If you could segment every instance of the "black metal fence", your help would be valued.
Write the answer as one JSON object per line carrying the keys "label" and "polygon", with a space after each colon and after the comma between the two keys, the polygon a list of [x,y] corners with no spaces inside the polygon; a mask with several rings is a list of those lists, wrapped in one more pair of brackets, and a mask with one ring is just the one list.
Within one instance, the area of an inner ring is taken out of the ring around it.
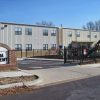
{"label": "black metal fence", "polygon": [[[100,58],[100,49],[97,49],[93,51],[92,49],[82,48],[84,47],[76,48],[69,48],[71,49],[64,47],[64,63],[76,63],[80,64],[87,63],[94,63],[92,62],[96,63]],[[92,51],[94,52],[91,52]]]}

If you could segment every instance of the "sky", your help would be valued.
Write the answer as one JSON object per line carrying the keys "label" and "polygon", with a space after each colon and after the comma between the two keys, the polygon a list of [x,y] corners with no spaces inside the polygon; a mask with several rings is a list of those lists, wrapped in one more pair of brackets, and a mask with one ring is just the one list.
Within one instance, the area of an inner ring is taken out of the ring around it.
{"label": "sky", "polygon": [[63,27],[72,28],[83,28],[81,27],[87,23],[87,22],[92,21],[100,20],[100,0],[0,0],[0,22],[9,22],[25,24],[36,24],[36,22],[46,21],[49,22],[53,22],[55,25],[56,26],[60,27],[61,23]]}

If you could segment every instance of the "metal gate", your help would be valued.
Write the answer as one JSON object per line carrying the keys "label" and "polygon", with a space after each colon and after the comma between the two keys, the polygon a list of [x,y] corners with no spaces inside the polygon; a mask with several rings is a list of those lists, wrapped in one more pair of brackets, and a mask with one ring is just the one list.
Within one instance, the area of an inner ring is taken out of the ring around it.
{"label": "metal gate", "polygon": [[95,63],[100,60],[100,46],[98,45],[96,45],[92,48],[88,49],[83,47],[77,48],[68,48],[64,47],[64,63],[75,63],[80,64],[91,63]]}

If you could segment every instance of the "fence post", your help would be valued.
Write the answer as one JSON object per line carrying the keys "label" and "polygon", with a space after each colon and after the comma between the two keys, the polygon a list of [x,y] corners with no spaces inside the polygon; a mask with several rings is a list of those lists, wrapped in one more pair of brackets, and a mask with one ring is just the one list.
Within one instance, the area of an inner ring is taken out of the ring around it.
{"label": "fence post", "polygon": [[94,55],[93,59],[94,57],[94,61],[96,64],[96,58],[97,54],[96,56],[96,51],[95,50]]}
{"label": "fence post", "polygon": [[41,57],[42,55],[42,49],[40,49],[41,53]]}
{"label": "fence post", "polygon": [[22,57],[22,48],[21,50],[21,59]]}
{"label": "fence post", "polygon": [[27,56],[27,48],[26,50],[26,58]]}
{"label": "fence post", "polygon": [[80,52],[80,64],[84,63],[83,62],[83,47],[81,47]]}
{"label": "fence post", "polygon": [[67,50],[65,46],[64,47],[64,65],[66,62],[66,50]]}
{"label": "fence post", "polygon": [[49,50],[49,57],[50,55],[50,48]]}
{"label": "fence post", "polygon": [[34,48],[33,50],[33,58],[34,56]]}

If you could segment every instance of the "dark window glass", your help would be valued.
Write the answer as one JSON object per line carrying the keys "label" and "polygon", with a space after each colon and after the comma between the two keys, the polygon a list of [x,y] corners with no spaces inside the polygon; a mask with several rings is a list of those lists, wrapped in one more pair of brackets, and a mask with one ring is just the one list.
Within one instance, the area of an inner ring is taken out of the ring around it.
{"label": "dark window glass", "polygon": [[56,31],[54,30],[52,31],[51,32],[51,36],[56,36]]}
{"label": "dark window glass", "polygon": [[20,28],[16,27],[15,30],[15,35],[22,35],[22,28]]}
{"label": "dark window glass", "polygon": [[68,36],[71,37],[72,37],[72,32],[68,32]]}
{"label": "dark window glass", "polygon": [[86,36],[89,38],[92,36],[89,34]]}
{"label": "dark window glass", "polygon": [[48,36],[48,30],[43,30],[43,36]]}
{"label": "dark window glass", "polygon": [[32,35],[32,28],[25,28],[25,34],[28,35]]}
{"label": "dark window glass", "polygon": [[51,47],[52,48],[56,48],[56,44],[52,44]]}
{"label": "dark window glass", "polygon": [[22,50],[22,44],[15,44],[15,50],[19,51]]}
{"label": "dark window glass", "polygon": [[97,35],[95,33],[94,38],[97,38]]}
{"label": "dark window glass", "polygon": [[48,44],[43,44],[43,50],[48,50]]}
{"label": "dark window glass", "polygon": [[80,37],[80,32],[77,32],[76,35],[78,37]]}
{"label": "dark window glass", "polygon": [[32,44],[27,44],[25,45],[26,47],[27,52],[28,51],[32,51]]}

